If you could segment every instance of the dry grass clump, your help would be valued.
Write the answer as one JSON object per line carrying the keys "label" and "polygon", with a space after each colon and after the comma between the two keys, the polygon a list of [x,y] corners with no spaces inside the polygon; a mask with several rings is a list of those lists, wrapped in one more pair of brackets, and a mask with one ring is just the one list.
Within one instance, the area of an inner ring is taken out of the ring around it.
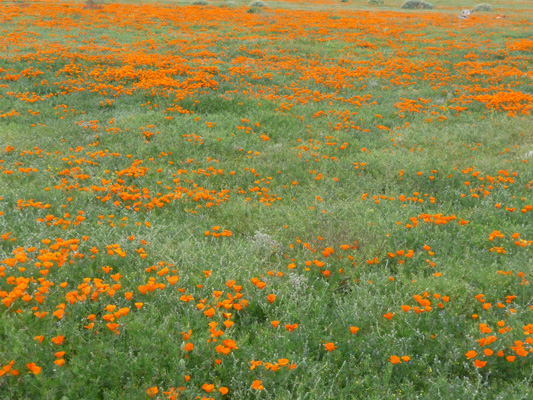
{"label": "dry grass clump", "polygon": [[402,4],[401,8],[404,9],[432,9],[435,7],[431,4],[421,0],[407,0]]}
{"label": "dry grass clump", "polygon": [[477,12],[492,12],[493,10],[493,6],[487,3],[483,3],[481,4],[477,4],[477,5],[473,7],[472,11]]}
{"label": "dry grass clump", "polygon": [[85,8],[94,9],[100,9],[102,6],[98,4],[97,4],[96,0],[87,0],[85,6]]}
{"label": "dry grass clump", "polygon": [[249,6],[252,8],[260,8],[267,7],[267,5],[264,1],[258,0],[254,0],[256,1],[252,1]]}

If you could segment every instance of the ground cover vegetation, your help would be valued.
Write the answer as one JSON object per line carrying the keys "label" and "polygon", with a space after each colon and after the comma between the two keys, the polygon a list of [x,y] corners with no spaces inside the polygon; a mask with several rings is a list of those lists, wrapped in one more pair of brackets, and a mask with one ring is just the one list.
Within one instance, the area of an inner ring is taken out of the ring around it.
{"label": "ground cover vegetation", "polygon": [[533,266],[533,124],[532,11],[527,2],[494,1],[494,11],[458,19],[459,9],[435,0],[433,10],[400,10],[401,1],[372,8],[365,2],[271,2],[252,13],[248,3],[211,2],[203,6],[182,3],[90,4],[53,1],[1,2],[0,16],[0,398],[101,399],[146,398],[282,399],[403,398],[529,398],[533,390],[533,296],[530,283]]}

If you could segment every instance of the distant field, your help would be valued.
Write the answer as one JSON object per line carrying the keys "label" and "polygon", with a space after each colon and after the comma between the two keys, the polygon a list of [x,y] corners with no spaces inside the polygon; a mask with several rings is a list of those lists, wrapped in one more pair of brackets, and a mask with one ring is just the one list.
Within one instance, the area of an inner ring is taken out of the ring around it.
{"label": "distant field", "polygon": [[[349,0],[345,2],[332,0],[296,0],[276,1],[266,0],[265,2],[270,8],[293,9],[297,9],[301,10],[310,9],[325,11],[332,11],[351,10],[355,11],[362,10],[378,11],[387,10],[399,10],[405,0],[383,0],[383,4],[377,5],[370,5],[367,0]],[[472,9],[476,4],[492,4],[495,13],[511,14],[512,13],[529,14],[533,13],[533,7],[530,1],[526,0],[519,1],[499,0],[491,1],[459,0],[436,0],[428,2],[435,7],[433,11],[457,12],[459,15],[463,9]],[[248,7],[252,1],[240,0],[214,0],[209,3],[216,6],[237,7],[242,6]],[[158,4],[177,5],[190,5],[191,1],[179,0],[163,0]],[[132,4],[145,4],[150,2],[140,0],[129,3]],[[428,12],[424,10],[412,11],[413,12]]]}
{"label": "distant field", "polygon": [[365,1],[306,1],[266,2],[266,7],[252,7],[241,1],[216,1],[203,6],[183,2],[94,4],[38,1],[0,3],[0,399],[378,399],[401,398],[444,399],[527,399],[533,397],[533,89],[533,4],[529,1],[492,1],[495,10],[458,19],[460,11],[477,3],[439,0],[432,11],[400,10],[401,0],[371,8]]}

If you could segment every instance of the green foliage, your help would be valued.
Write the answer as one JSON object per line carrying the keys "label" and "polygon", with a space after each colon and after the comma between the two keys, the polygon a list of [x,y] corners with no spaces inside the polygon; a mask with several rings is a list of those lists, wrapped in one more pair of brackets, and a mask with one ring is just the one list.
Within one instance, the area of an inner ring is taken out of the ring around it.
{"label": "green foliage", "polygon": [[382,5],[384,4],[384,0],[368,0],[368,4],[371,5]]}
{"label": "green foliage", "polygon": [[205,6],[209,4],[207,0],[193,0],[191,3],[191,5]]}
{"label": "green foliage", "polygon": [[245,12],[252,14],[259,14],[263,13],[263,9],[260,7],[251,7]]}

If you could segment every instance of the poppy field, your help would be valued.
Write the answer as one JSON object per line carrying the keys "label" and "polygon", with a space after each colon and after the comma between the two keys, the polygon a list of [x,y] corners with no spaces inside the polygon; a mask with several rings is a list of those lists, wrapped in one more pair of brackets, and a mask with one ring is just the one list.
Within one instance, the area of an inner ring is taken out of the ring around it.
{"label": "poppy field", "polygon": [[89,3],[38,0],[0,3],[0,399],[176,399],[531,398],[533,391],[533,7],[529,1],[493,1],[494,11],[458,18],[461,9],[473,5],[438,0],[433,10],[402,10],[400,0],[373,7],[365,1],[291,0],[250,8],[248,2],[214,1],[205,6],[182,2]]}

